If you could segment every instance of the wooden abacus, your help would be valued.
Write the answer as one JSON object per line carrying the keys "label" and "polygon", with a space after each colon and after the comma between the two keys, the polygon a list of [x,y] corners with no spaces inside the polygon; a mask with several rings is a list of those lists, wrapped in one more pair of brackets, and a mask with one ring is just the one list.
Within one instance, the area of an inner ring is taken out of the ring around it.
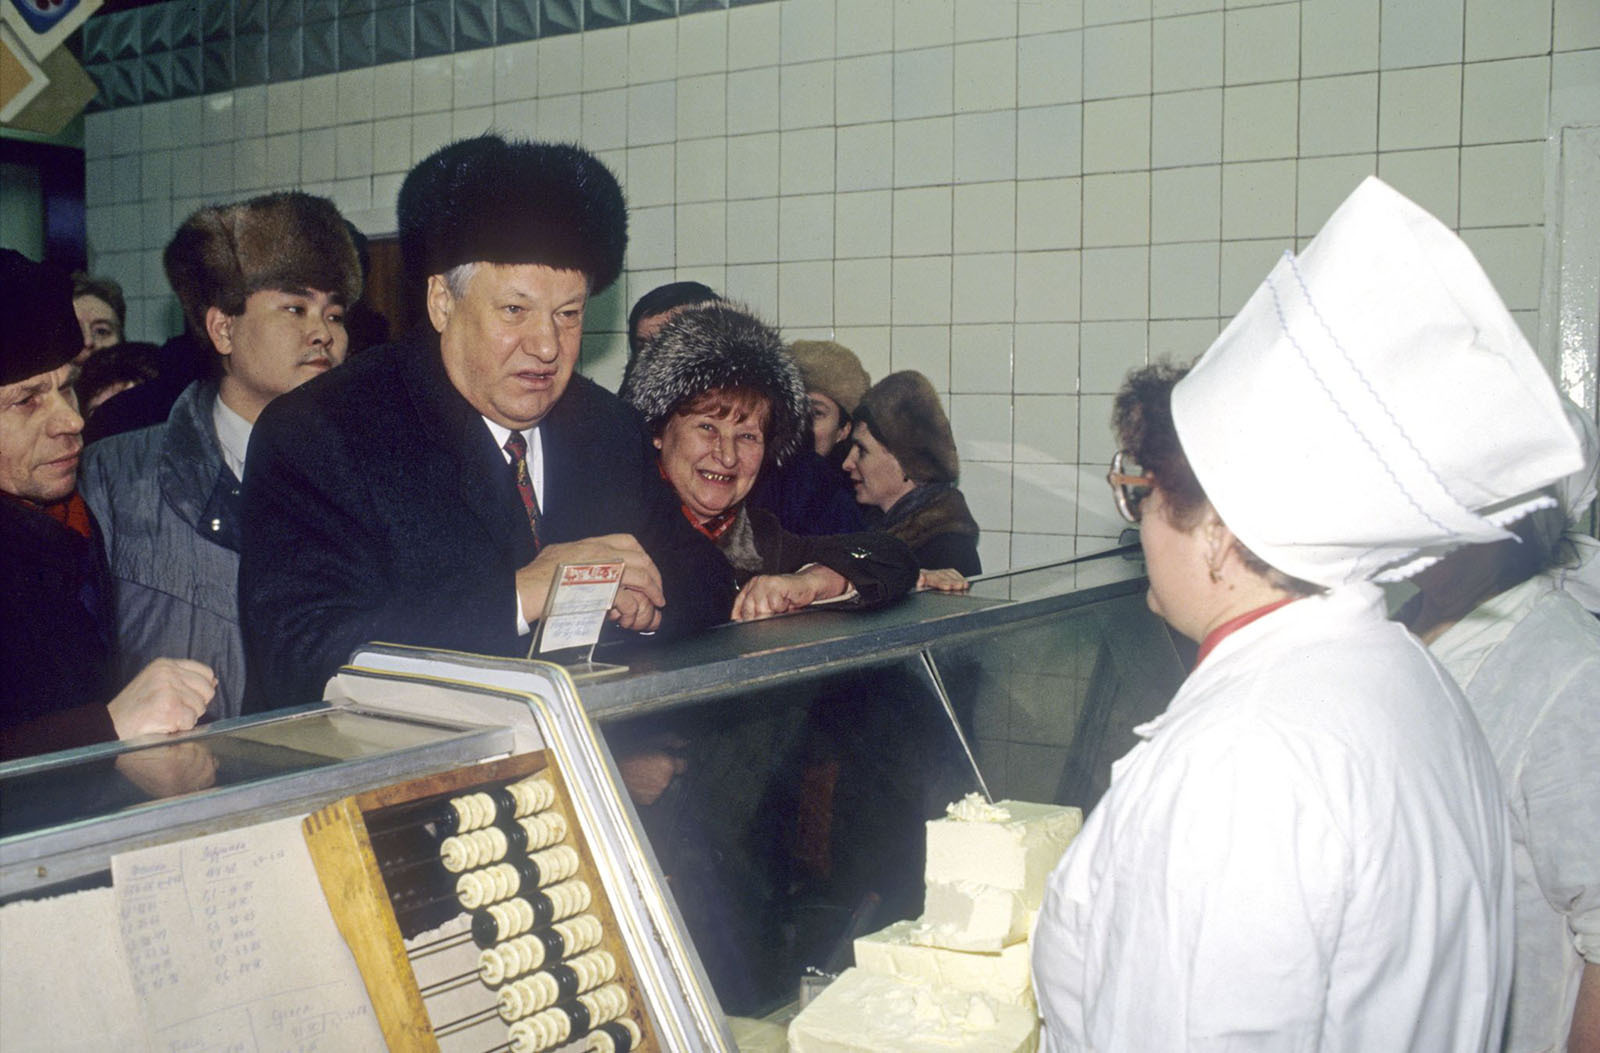
{"label": "wooden abacus", "polygon": [[358,965],[389,1049],[472,1053],[509,1048],[518,1053],[568,1049],[610,1053],[658,1050],[634,967],[584,835],[575,822],[569,789],[559,770],[539,751],[445,772],[342,799],[304,819],[305,838],[332,914]]}

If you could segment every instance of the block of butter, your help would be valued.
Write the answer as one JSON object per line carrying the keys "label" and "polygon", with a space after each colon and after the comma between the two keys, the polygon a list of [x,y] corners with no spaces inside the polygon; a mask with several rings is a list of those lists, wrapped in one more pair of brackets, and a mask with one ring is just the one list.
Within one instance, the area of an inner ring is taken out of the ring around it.
{"label": "block of butter", "polygon": [[970,882],[1018,893],[1026,910],[1039,909],[1046,879],[1083,823],[1080,808],[1006,800],[991,805],[974,793],[959,801],[947,807],[947,818],[927,822],[927,855],[925,873],[927,884]]}
{"label": "block of butter", "polygon": [[929,937],[918,920],[905,920],[854,941],[856,967],[870,973],[926,983],[936,988],[982,993],[999,1003],[1035,1010],[1035,1003],[1031,986],[1030,948],[1026,942],[1013,943],[997,953],[972,953],[929,946]]}
{"label": "block of butter", "polygon": [[1027,910],[1020,892],[969,881],[931,882],[926,886],[924,911],[916,938],[927,946],[973,952],[995,952],[1026,939],[1034,911]]}
{"label": "block of butter", "polygon": [[789,1033],[790,1053],[924,1053],[957,1049],[969,1053],[1032,1053],[1038,1048],[1038,1022],[1032,1010],[998,1003],[980,993],[936,988],[926,983],[901,980],[851,968],[834,981],[791,1022]]}
{"label": "block of butter", "polygon": [[971,951],[992,952],[1024,940],[1042,900],[1045,881],[1083,822],[1079,808],[1011,801],[989,804],[974,793],[947,808],[947,818],[927,822],[926,899],[917,940],[932,946]]}

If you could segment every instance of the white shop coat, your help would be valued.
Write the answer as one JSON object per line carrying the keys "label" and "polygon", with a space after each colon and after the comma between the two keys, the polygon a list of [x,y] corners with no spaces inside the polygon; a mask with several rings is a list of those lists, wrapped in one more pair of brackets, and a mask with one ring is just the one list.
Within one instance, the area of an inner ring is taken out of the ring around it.
{"label": "white shop coat", "polygon": [[1600,964],[1600,688],[1600,623],[1570,595],[1556,586],[1557,575],[1540,574],[1482,604],[1432,642],[1430,650],[1462,686],[1497,761],[1510,810],[1516,928],[1515,969],[1504,1053],[1540,1053],[1565,1049],[1585,962]]}
{"label": "white shop coat", "polygon": [[1395,1051],[1488,1049],[1496,1045],[1505,1012],[1512,953],[1511,875],[1506,815],[1493,758],[1457,689],[1414,637],[1385,619],[1380,590],[1361,584],[1292,603],[1228,635],[1185,682],[1164,715],[1136,729],[1144,741],[1114,765],[1111,786],[1050,878],[1034,936],[1034,982],[1051,1049],[1112,1051],[1241,1050]]}

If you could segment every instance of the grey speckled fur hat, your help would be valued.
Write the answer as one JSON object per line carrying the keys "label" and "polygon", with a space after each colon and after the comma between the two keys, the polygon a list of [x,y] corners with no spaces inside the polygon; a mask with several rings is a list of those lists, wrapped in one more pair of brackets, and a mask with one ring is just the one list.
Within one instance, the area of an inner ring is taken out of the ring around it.
{"label": "grey speckled fur hat", "polygon": [[737,304],[717,303],[685,310],[668,322],[642,350],[618,395],[642,413],[650,430],[658,434],[672,414],[687,401],[718,388],[745,388],[764,394],[771,402],[771,417],[767,428],[766,461],[780,463],[800,448],[809,431],[808,403],[799,370],[776,331]]}
{"label": "grey speckled fur hat", "polygon": [[872,433],[899,461],[907,477],[919,483],[956,482],[959,476],[959,460],[951,428],[936,391],[925,375],[915,371],[901,371],[886,376],[870,389],[862,399],[855,412],[856,419],[867,424]]}

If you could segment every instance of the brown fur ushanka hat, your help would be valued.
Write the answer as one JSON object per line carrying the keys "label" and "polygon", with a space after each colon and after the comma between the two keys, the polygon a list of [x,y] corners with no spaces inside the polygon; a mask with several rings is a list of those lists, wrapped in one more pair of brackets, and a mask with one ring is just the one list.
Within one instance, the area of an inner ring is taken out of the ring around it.
{"label": "brown fur ushanka hat", "polygon": [[855,411],[856,420],[866,423],[871,432],[897,459],[907,477],[919,483],[956,482],[959,476],[959,460],[951,429],[937,393],[928,379],[920,372],[908,370],[889,374],[868,390]]}
{"label": "brown fur ushanka hat", "polygon": [[493,134],[451,143],[418,163],[404,179],[397,202],[399,236],[408,282],[416,283],[465,263],[536,264],[586,273],[592,296],[610,286],[621,272],[627,237],[626,204],[614,174],[594,155],[575,145],[503,139]]}
{"label": "brown fur ushanka hat", "polygon": [[310,289],[341,295],[349,305],[361,297],[362,277],[358,256],[342,216],[329,200],[299,192],[280,192],[229,205],[203,207],[184,221],[166,248],[163,259],[166,273],[192,331],[204,337],[206,310],[214,305],[230,316],[243,314],[249,294],[266,289]]}

